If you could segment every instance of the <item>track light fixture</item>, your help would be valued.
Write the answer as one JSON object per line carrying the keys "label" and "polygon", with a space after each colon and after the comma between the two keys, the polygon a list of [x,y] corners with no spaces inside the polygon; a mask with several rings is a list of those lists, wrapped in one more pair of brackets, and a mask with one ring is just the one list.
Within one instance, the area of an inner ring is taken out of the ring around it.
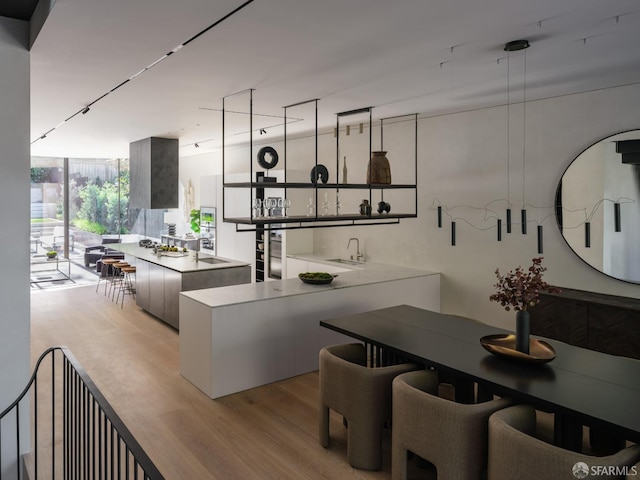
{"label": "track light fixture", "polygon": [[260,135],[266,134],[267,133],[265,129],[263,128],[261,128],[259,134],[260,132]]}
{"label": "track light fixture", "polygon": [[[209,31],[253,2],[255,0],[246,0],[245,2],[210,25],[194,35],[190,38],[163,55],[152,63],[120,83],[90,103],[93,104],[99,101],[108,95],[113,93],[124,85],[133,80],[173,54]],[[64,121],[66,122],[80,113],[85,114],[89,112],[90,108],[87,106],[83,109],[76,112]],[[32,144],[46,137],[46,133],[35,140],[30,143]],[[46,132],[49,133],[58,127],[54,127]],[[60,125],[65,122],[61,122]]]}
{"label": "track light fixture", "polygon": [[198,143],[194,143],[194,147],[197,148],[199,148],[199,144]]}

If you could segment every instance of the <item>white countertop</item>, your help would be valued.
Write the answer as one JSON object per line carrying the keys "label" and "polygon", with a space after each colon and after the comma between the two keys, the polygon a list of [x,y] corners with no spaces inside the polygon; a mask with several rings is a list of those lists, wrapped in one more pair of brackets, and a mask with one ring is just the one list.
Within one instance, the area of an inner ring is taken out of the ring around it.
{"label": "white countertop", "polygon": [[165,255],[161,256],[154,254],[153,249],[141,247],[136,243],[125,243],[121,244],[109,244],[109,249],[117,250],[140,259],[181,273],[214,270],[247,266],[251,264],[218,256],[214,257],[200,252],[200,258],[215,258],[223,261],[225,263],[215,263],[213,264],[202,261],[196,262],[194,257],[195,253],[193,250],[189,250],[185,256],[169,256]]}
{"label": "white countertop", "polygon": [[[272,280],[263,282],[222,287],[182,292],[182,295],[210,307],[217,307],[296,295],[310,294],[329,290],[349,288],[363,285],[439,274],[437,273],[413,268],[364,262],[356,266],[329,262],[329,264],[343,268],[353,268],[353,270],[341,272],[330,284],[322,285],[305,284],[296,278],[281,280]],[[318,262],[325,262],[327,258],[336,258],[329,256],[320,257],[314,254],[297,255],[294,257]]]}

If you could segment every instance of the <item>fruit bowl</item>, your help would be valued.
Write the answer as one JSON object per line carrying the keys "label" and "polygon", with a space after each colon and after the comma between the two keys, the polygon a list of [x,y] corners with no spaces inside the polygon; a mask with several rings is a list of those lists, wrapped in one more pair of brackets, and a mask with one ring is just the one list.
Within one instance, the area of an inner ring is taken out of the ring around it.
{"label": "fruit bowl", "polygon": [[312,284],[330,284],[337,275],[326,273],[328,272],[305,272],[299,274],[298,277],[303,283]]}

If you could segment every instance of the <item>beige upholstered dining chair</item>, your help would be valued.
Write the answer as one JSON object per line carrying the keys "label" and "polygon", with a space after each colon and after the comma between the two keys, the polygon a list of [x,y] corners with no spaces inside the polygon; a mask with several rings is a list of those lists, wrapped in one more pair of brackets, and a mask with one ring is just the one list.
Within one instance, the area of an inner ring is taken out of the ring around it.
{"label": "beige upholstered dining chair", "polygon": [[536,413],[533,407],[526,405],[517,405],[495,413],[489,420],[489,441],[488,480],[509,480],[516,479],[523,480],[585,478],[592,467],[600,467],[597,478],[602,479],[623,478],[623,473],[613,471],[611,476],[602,467],[630,467],[640,460],[640,445],[634,445],[609,456],[591,456],[564,449],[536,438]]}
{"label": "beige upholstered dining chair", "polygon": [[346,344],[326,347],[319,352],[320,400],[319,436],[320,442],[327,449],[330,443],[329,425],[330,409],[342,415],[346,421],[347,429],[347,455],[350,465],[356,468],[371,470],[381,469],[382,445],[382,432],[385,422],[391,421],[391,386],[393,378],[397,375],[420,367],[414,364],[403,364],[374,368],[367,367],[366,348],[361,344]]}
{"label": "beige upholstered dining chair", "polygon": [[488,419],[493,412],[506,407],[512,403],[507,399],[496,399],[476,404],[461,404],[437,396],[439,380],[437,372],[424,370],[402,374],[393,380],[392,453],[392,480],[407,480],[407,452],[410,451],[431,463],[435,466],[438,480],[480,480],[486,469]]}

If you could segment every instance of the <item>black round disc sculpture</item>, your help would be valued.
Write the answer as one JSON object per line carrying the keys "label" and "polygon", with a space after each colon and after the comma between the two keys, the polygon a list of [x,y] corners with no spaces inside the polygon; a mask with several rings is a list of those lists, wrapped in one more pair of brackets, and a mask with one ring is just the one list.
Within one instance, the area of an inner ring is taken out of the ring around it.
{"label": "black round disc sculpture", "polygon": [[317,164],[319,165],[313,167],[310,175],[312,184],[317,184],[319,178],[325,185],[328,181],[329,173],[326,167],[321,164]]}
{"label": "black round disc sculpture", "polygon": [[[261,148],[258,152],[257,157],[257,161],[260,166],[265,169],[270,169],[276,166],[278,162],[278,153],[272,146],[266,146]],[[271,159],[267,161],[267,153]]]}

